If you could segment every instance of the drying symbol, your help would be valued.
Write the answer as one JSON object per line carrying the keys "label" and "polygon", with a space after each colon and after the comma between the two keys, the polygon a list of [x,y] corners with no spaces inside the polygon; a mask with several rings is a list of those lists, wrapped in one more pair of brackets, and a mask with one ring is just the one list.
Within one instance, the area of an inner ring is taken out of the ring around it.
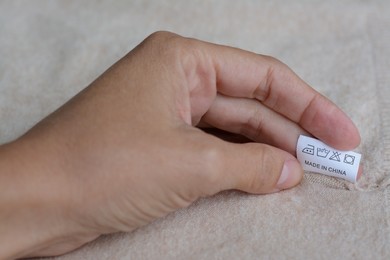
{"label": "drying symbol", "polygon": [[302,151],[302,152],[307,154],[314,155],[314,146],[309,144],[308,143],[307,147],[305,147]]}
{"label": "drying symbol", "polygon": [[319,157],[326,158],[330,152],[330,150],[328,150],[325,148],[317,148],[317,156]]}
{"label": "drying symbol", "polygon": [[340,157],[341,153],[340,152],[332,151],[333,155],[328,159],[340,162]]}
{"label": "drying symbol", "polygon": [[346,163],[352,165],[354,164],[355,156],[349,155],[350,154],[345,154],[344,159],[344,163]]}

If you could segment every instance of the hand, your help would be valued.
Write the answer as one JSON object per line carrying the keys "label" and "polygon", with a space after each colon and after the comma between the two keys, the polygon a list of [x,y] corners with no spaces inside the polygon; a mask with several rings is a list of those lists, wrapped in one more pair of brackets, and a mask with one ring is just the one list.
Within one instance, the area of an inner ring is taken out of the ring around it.
{"label": "hand", "polygon": [[[360,143],[359,133],[349,118],[330,101],[307,85],[285,65],[273,58],[182,37],[166,32],[160,32],[152,35],[109,69],[87,88],[16,141],[0,147],[0,180],[2,193],[0,222],[0,251],[8,250],[14,257],[62,254],[78,247],[102,234],[133,230],[175,210],[187,206],[199,198],[217,193],[222,190],[235,189],[258,194],[275,192],[295,186],[300,182],[303,172],[294,155],[297,139],[300,134],[310,134],[339,149],[352,149]],[[197,128],[205,125],[244,135],[256,142],[242,144],[228,143]]]}

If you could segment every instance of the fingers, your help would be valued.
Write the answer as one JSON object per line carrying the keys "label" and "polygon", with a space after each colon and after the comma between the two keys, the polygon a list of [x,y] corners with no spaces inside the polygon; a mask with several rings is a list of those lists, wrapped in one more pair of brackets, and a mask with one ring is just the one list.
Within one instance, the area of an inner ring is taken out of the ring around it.
{"label": "fingers", "polygon": [[233,98],[219,94],[208,111],[202,119],[202,124],[206,125],[210,125],[223,130],[243,135],[254,141],[270,144],[285,150],[294,155],[298,137],[302,134],[308,135],[308,133],[297,124],[275,112],[265,106],[257,100],[245,98]]}
{"label": "fingers", "polygon": [[274,192],[290,188],[298,184],[302,178],[303,174],[303,170],[295,157],[284,151],[274,147],[263,144],[254,143],[238,144],[229,143],[212,136],[203,133],[202,141],[205,145],[196,157],[202,162],[202,167],[196,169],[202,171],[202,175],[198,172],[193,174],[197,179],[200,175],[203,181],[189,179],[191,184],[200,183],[201,196],[211,195],[223,190],[236,189],[251,193],[262,194]]}
{"label": "fingers", "polygon": [[236,97],[255,98],[271,109],[297,123],[304,129],[333,147],[340,149],[354,149],[360,142],[360,137],[357,129],[349,117],[334,104],[309,86],[285,65],[279,61],[273,58],[260,55],[233,48],[204,43],[206,50],[212,57],[216,73],[217,91],[227,96]]}

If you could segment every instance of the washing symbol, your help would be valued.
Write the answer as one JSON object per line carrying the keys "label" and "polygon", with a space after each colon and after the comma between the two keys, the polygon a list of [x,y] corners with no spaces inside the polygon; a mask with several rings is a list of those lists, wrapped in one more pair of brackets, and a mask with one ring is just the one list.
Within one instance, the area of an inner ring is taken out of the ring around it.
{"label": "washing symbol", "polygon": [[307,154],[314,155],[314,146],[309,144],[308,143],[307,147],[305,147],[302,151],[302,152]]}
{"label": "washing symbol", "polygon": [[344,159],[344,163],[346,163],[352,165],[354,164],[355,156],[349,155],[350,154],[345,154]]}
{"label": "washing symbol", "polygon": [[340,157],[341,153],[339,152],[332,151],[333,155],[328,159],[340,162]]}
{"label": "washing symbol", "polygon": [[326,158],[328,155],[330,151],[331,150],[327,150],[326,148],[317,148],[317,156],[319,157]]}

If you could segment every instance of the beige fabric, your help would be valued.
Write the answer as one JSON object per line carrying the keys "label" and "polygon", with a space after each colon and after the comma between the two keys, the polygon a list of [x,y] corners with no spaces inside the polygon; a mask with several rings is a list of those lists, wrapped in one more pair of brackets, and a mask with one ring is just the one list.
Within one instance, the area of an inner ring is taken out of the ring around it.
{"label": "beige fabric", "polygon": [[320,175],[307,173],[301,185],[285,192],[263,196],[248,195],[238,192],[226,192],[199,201],[192,206],[170,215],[132,233],[105,236],[74,252],[58,258],[62,260],[87,259],[390,259],[390,76],[390,1],[319,1],[256,1],[222,1],[75,1],[58,1],[1,1],[0,7],[0,143],[12,140],[83,88],[150,33],[160,29],[169,30],[185,35],[278,57],[295,70],[301,77],[344,109],[353,119],[361,131],[362,143],[358,151],[363,153],[364,177],[356,184]]}

